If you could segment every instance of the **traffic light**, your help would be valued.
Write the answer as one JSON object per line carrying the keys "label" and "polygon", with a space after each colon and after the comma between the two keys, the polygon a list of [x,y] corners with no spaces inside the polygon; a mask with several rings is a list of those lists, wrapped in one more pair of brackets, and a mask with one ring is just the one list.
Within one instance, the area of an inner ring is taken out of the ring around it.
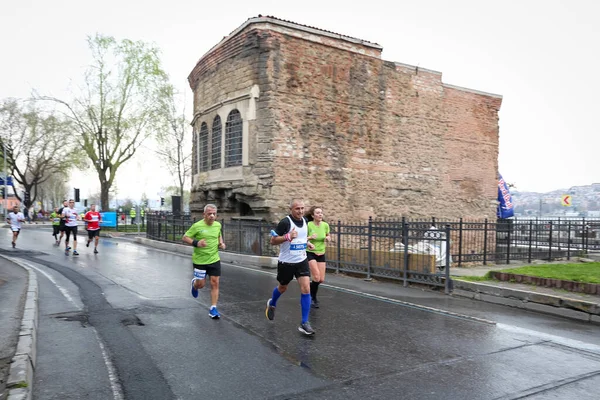
{"label": "traffic light", "polygon": [[88,205],[88,199],[85,199],[84,202],[84,207],[87,207]]}
{"label": "traffic light", "polygon": [[160,199],[160,205],[163,206],[164,204],[165,200],[162,196]]}
{"label": "traffic light", "polygon": [[77,188],[75,188],[75,193],[74,198],[75,196],[75,202],[80,202],[80,190]]}

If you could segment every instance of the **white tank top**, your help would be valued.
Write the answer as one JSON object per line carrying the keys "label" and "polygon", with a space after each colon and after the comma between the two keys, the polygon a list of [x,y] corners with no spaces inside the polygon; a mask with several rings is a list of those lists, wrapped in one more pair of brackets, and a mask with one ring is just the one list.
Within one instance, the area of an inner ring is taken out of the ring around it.
{"label": "white tank top", "polygon": [[279,261],[289,263],[298,263],[304,261],[307,257],[306,253],[308,232],[306,219],[302,218],[303,223],[303,227],[297,227],[290,217],[288,216],[290,223],[290,229],[288,233],[292,231],[293,227],[298,232],[298,236],[290,242],[285,242],[280,245]]}

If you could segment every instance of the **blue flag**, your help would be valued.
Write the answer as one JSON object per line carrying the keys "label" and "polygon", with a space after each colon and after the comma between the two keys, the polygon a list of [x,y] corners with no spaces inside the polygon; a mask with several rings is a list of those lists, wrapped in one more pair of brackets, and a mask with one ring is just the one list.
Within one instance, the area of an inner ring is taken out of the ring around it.
{"label": "blue flag", "polygon": [[514,206],[510,192],[508,186],[500,174],[499,173],[498,190],[498,203],[497,216],[502,219],[509,218],[514,216]]}

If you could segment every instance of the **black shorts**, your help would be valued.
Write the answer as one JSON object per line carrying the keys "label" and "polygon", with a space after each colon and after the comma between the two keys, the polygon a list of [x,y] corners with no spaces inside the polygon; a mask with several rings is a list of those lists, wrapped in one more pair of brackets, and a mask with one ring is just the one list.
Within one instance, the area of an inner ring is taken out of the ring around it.
{"label": "black shorts", "polygon": [[64,232],[66,232],[66,225],[63,223],[62,222],[59,226],[59,231]]}
{"label": "black shorts", "polygon": [[99,237],[100,235],[100,229],[95,229],[97,230],[87,230],[88,234],[88,237],[90,240],[97,236]]}
{"label": "black shorts", "polygon": [[59,233],[60,229],[60,225],[53,225],[53,235],[57,235]]}
{"label": "black shorts", "polygon": [[277,271],[277,281],[282,285],[288,285],[292,281],[294,277],[297,279],[303,276],[310,277],[310,272],[308,264],[308,259],[306,259],[301,262],[297,263],[278,262]]}
{"label": "black shorts", "polygon": [[77,238],[78,226],[65,226],[65,231],[67,235],[73,234],[73,240],[75,240],[76,242]]}
{"label": "black shorts", "polygon": [[210,264],[193,264],[193,269],[196,269],[205,270],[207,275],[210,276],[214,276],[218,277],[221,276],[221,265],[220,260]]}
{"label": "black shorts", "polygon": [[314,260],[318,262],[319,263],[326,263],[325,254],[320,255],[316,255],[315,253],[307,251],[307,257],[308,261]]}

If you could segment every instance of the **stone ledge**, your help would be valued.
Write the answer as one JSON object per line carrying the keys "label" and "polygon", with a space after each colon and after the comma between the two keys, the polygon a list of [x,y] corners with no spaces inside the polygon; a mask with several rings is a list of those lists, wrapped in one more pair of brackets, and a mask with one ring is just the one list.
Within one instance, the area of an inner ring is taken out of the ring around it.
{"label": "stone ledge", "polygon": [[585,283],[573,281],[557,279],[538,277],[507,272],[490,271],[490,274],[492,278],[502,281],[514,281],[518,283],[532,284],[534,285],[553,288],[562,289],[578,293],[582,293],[596,295],[600,295],[600,285],[591,283]]}
{"label": "stone ledge", "polygon": [[454,278],[454,290],[451,295],[462,297],[534,311],[542,312],[590,322],[600,322],[600,304],[545,294],[537,293],[516,289],[508,288],[487,284],[463,281]]}

